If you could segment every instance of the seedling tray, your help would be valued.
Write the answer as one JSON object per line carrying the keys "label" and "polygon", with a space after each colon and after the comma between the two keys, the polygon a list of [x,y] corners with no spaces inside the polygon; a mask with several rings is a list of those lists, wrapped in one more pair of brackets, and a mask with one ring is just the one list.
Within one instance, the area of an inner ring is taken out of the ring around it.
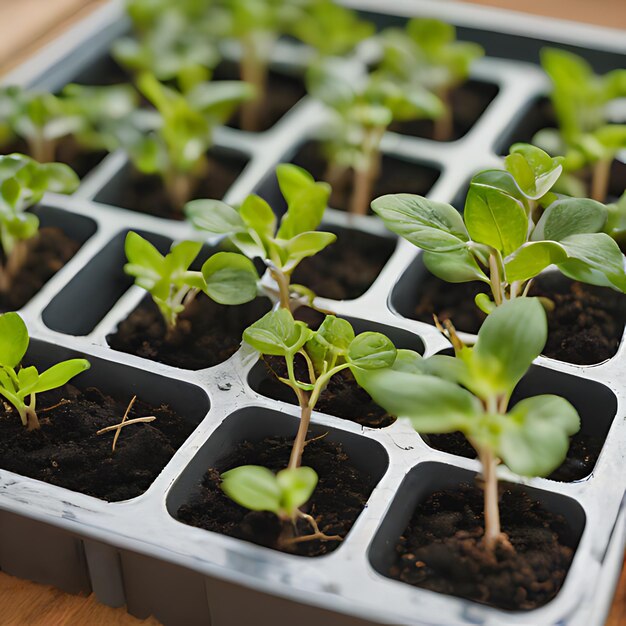
{"label": "seedling tray", "polygon": [[[83,247],[21,311],[33,339],[27,360],[43,365],[78,354],[88,356],[93,366],[78,382],[130,397],[135,393],[155,404],[165,402],[198,426],[147,491],[133,500],[111,503],[1,470],[0,475],[0,568],[7,573],[50,584],[71,592],[94,592],[101,602],[113,606],[126,605],[130,613],[142,618],[152,614],[166,624],[234,626],[248,623],[355,626],[394,624],[457,626],[470,624],[600,626],[606,617],[621,563],[626,534],[624,494],[626,486],[626,340],[612,359],[594,366],[578,366],[540,357],[522,384],[521,394],[558,393],[574,404],[582,417],[583,429],[606,437],[593,474],[572,484],[542,479],[521,480],[500,467],[500,478],[524,484],[534,497],[566,517],[579,541],[563,587],[551,603],[529,612],[508,612],[406,585],[387,576],[393,547],[421,496],[433,490],[474,479],[479,463],[433,449],[401,420],[385,428],[371,429],[316,411],[312,429],[343,445],[355,465],[366,470],[378,481],[366,507],[339,548],[330,555],[311,559],[285,554],[183,524],[173,516],[205,471],[225,451],[240,441],[296,432],[297,407],[265,397],[258,391],[264,375],[253,352],[244,347],[221,365],[198,371],[182,370],[112,350],[106,339],[145,296],[122,272],[124,235],[130,229],[140,232],[164,251],[173,240],[198,237],[186,223],[157,218],[111,205],[129,168],[125,155],[114,152],[92,171],[72,198],[48,194],[40,209],[55,223],[76,233]],[[497,86],[497,95],[465,136],[445,144],[388,132],[383,145],[385,156],[436,173],[429,197],[446,202],[461,198],[473,172],[499,163],[498,155],[535,101],[545,95],[548,85],[535,61],[540,45],[555,40],[585,54],[602,71],[618,66],[625,44],[609,30],[551,24],[528,17],[518,21],[484,9],[388,0],[387,15],[372,15],[382,25],[419,13],[459,22],[459,37],[480,41],[491,55],[475,65],[472,80]],[[358,330],[382,330],[400,346],[416,349],[428,356],[450,347],[434,327],[405,317],[425,272],[417,250],[402,239],[395,244],[376,217],[354,217],[329,209],[325,225],[348,235],[357,230],[394,249],[376,280],[358,299],[339,301],[320,299],[321,305],[351,320]],[[247,165],[224,199],[235,204],[253,190],[278,203],[273,166],[292,158],[304,144],[315,139],[326,120],[323,108],[305,98],[268,132],[250,135],[230,128],[218,129],[217,148],[245,155]],[[118,2],[104,7],[5,80],[54,90],[77,78],[92,77],[105,65],[109,43],[128,28]],[[291,43],[280,44],[275,63],[283,72],[297,69],[302,54]],[[380,2],[352,1],[349,5],[380,12]],[[367,44],[351,62],[367,62]],[[520,58],[499,58],[512,51]]]}

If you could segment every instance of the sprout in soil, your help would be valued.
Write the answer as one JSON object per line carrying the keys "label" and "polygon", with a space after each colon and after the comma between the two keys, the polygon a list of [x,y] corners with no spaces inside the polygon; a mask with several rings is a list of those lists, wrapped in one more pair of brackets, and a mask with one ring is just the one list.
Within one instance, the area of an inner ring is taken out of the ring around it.
{"label": "sprout in soil", "polygon": [[607,207],[593,200],[558,196],[550,191],[562,172],[561,157],[553,158],[538,148],[525,144],[515,144],[505,160],[505,170],[486,170],[473,177],[466,200],[463,216],[451,205],[414,195],[400,194],[382,196],[372,203],[372,208],[383,220],[387,227],[424,251],[422,256],[425,266],[436,276],[451,283],[481,281],[489,285],[493,301],[485,293],[476,296],[476,303],[486,314],[505,302],[527,294],[534,278],[550,265],[555,265],[565,276],[585,283],[607,287],[626,292],[626,278],[623,255],[614,240],[602,231],[605,227],[608,215]]}
{"label": "sprout in soil", "polygon": [[396,78],[400,83],[408,86],[419,85],[436,94],[443,104],[443,112],[435,119],[434,138],[441,141],[449,140],[452,136],[453,128],[453,115],[450,99],[452,91],[467,80],[473,62],[484,55],[484,49],[476,43],[456,41],[456,30],[454,26],[434,19],[424,19],[416,18],[408,21],[405,29],[389,28],[381,33],[380,38],[382,53],[379,69]]}
{"label": "sprout in soil", "polygon": [[29,243],[38,235],[39,221],[38,216],[26,210],[37,204],[47,191],[59,193],[71,193],[78,187],[79,181],[77,176],[68,166],[58,163],[49,163],[41,164],[27,156],[19,154],[0,156],[0,259],[4,257],[4,263],[0,265],[0,293],[7,293],[13,286],[15,280],[27,259],[29,250]]}
{"label": "sprout in soil", "polygon": [[507,541],[500,528],[496,466],[503,461],[513,472],[526,476],[546,476],[558,467],[566,457],[570,437],[579,431],[580,419],[575,408],[564,399],[555,395],[542,395],[526,398],[509,408],[511,393],[544,347],[547,335],[547,322],[544,309],[536,298],[524,298],[505,303],[490,315],[481,327],[475,347],[466,347],[455,337],[456,357],[437,355],[427,359],[412,351],[400,350],[391,368],[372,370],[353,370],[357,380],[376,402],[392,414],[409,420],[417,432],[428,434],[461,431],[475,449],[481,463],[484,485],[485,549],[493,551],[499,543]]}
{"label": "sprout in soil", "polygon": [[303,259],[316,254],[335,241],[336,237],[333,233],[315,231],[321,222],[330,194],[330,188],[326,183],[316,182],[308,172],[292,164],[281,164],[275,169],[280,189],[287,203],[287,210],[279,224],[273,210],[265,200],[254,194],[247,197],[238,209],[216,200],[194,200],[186,205],[186,215],[197,229],[215,236],[226,236],[232,244],[250,259],[259,258],[263,260],[275,284],[265,289],[267,295],[280,301],[280,306],[288,309],[300,302],[292,300],[292,295],[304,296],[310,304],[314,296],[305,286],[291,284],[291,275]]}
{"label": "sprout in soil", "polygon": [[392,122],[426,118],[436,118],[442,114],[443,108],[439,99],[420,84],[401,85],[393,77],[382,71],[377,71],[371,74],[360,72],[348,61],[338,58],[329,58],[311,66],[308,72],[307,81],[309,93],[326,105],[330,118],[322,137],[323,149],[328,162],[328,168],[325,178],[335,188],[342,186],[346,178],[353,173],[352,195],[349,208],[352,214],[365,215],[372,199],[373,187],[380,174],[381,144],[384,134]]}
{"label": "sprout in soil", "polygon": [[[558,49],[546,48],[541,52],[541,62],[552,83],[551,98],[559,129],[541,129],[531,141],[553,155],[564,155],[563,175],[559,183],[559,190],[574,196],[589,196],[599,201],[606,201],[611,167],[612,162],[619,151],[626,149],[626,124],[612,123],[614,115],[618,116],[618,108],[612,109],[610,104],[626,96],[626,69],[618,69],[603,75],[596,75],[588,62],[573,53]],[[585,181],[590,173],[591,177],[589,191]]]}
{"label": "sprout in soil", "polygon": [[37,394],[61,387],[73,378],[90,367],[90,363],[84,359],[73,359],[59,363],[40,373],[35,366],[22,367],[21,363],[29,346],[29,337],[27,328],[20,316],[16,313],[11,312],[0,315],[0,396],[17,411],[23,425],[29,430],[39,429],[40,425],[36,409]]}
{"label": "sprout in soil", "polygon": [[133,109],[136,98],[131,88],[123,85],[100,87],[85,87],[73,85],[66,87],[60,96],[47,92],[30,92],[14,86],[0,88],[0,136],[4,145],[18,137],[27,143],[27,153],[37,161],[44,163],[51,162],[59,157],[58,150],[59,142],[69,137],[75,138],[79,144],[88,149],[102,149],[108,147],[101,141],[95,141],[96,131],[112,121],[126,116]]}
{"label": "sprout in soil", "polygon": [[[269,470],[255,466],[238,467],[225,473],[223,487],[227,495],[240,504],[254,510],[266,510],[276,513],[281,519],[294,521],[299,517],[307,520],[314,530],[313,534],[293,537],[293,528],[287,527],[280,541],[283,545],[312,540],[341,540],[341,537],[326,535],[320,531],[314,519],[298,509],[310,498],[317,482],[317,476],[312,469],[300,467],[312,413],[320,396],[333,376],[345,369],[364,371],[390,367],[396,357],[396,348],[390,340],[380,333],[364,332],[356,336],[349,322],[331,315],[326,316],[318,330],[313,332],[305,323],[295,320],[288,309],[278,308],[265,316],[244,331],[244,341],[263,355],[282,357],[286,363],[287,378],[279,377],[280,382],[290,387],[296,395],[301,412],[299,425],[287,468],[274,476]],[[295,370],[295,358],[302,358],[306,365],[306,380],[299,380]]]}
{"label": "sprout in soil", "polygon": [[242,304],[252,300],[257,296],[259,277],[253,262],[243,255],[230,252],[219,252],[211,256],[203,265],[200,271],[191,270],[190,267],[200,252],[202,246],[201,242],[185,241],[173,245],[169,254],[163,255],[148,241],[135,232],[128,232],[125,243],[125,249],[128,262],[124,268],[125,272],[134,277],[137,285],[149,292],[164,318],[168,334],[171,334],[176,326],[179,314],[202,292],[218,303],[232,305]]}
{"label": "sprout in soil", "polygon": [[175,210],[180,211],[193,194],[198,181],[205,175],[208,165],[206,154],[213,143],[213,133],[215,126],[224,122],[241,102],[253,96],[251,88],[244,83],[236,81],[226,81],[198,83],[186,95],[159,82],[152,74],[144,73],[137,78],[137,87],[156,109],[151,111],[138,110],[126,119],[126,123],[115,125],[111,142],[126,150],[134,166],[142,173],[159,175],[163,181],[168,198]]}

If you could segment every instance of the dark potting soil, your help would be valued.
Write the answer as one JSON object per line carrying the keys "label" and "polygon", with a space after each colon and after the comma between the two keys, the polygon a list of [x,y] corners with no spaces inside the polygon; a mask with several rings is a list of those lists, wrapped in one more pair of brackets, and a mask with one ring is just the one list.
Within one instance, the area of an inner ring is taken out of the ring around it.
{"label": "dark potting soil", "polygon": [[[277,543],[282,527],[281,522],[271,513],[249,511],[230,500],[220,489],[220,474],[235,467],[248,464],[259,465],[278,471],[287,467],[292,445],[291,439],[269,437],[259,442],[244,442],[207,472],[187,502],[178,509],[176,518],[187,524],[252,542],[263,546],[279,549]],[[354,467],[341,445],[324,439],[310,441],[304,451],[302,465],[312,467],[318,474],[319,482],[309,502],[303,507],[304,511],[314,517],[322,531],[328,535],[346,535],[363,509],[375,485],[372,477]],[[339,547],[340,541],[315,541],[296,544],[290,549],[296,554],[303,556],[320,556],[331,552]],[[297,524],[297,535],[306,535],[312,532],[308,523],[300,519]]]}
{"label": "dark potting soil", "polygon": [[[439,176],[439,171],[429,165],[409,162],[386,155],[383,155],[380,175],[374,186],[372,199],[388,194],[397,193],[405,193],[421,195],[426,195],[430,190]],[[304,144],[297,152],[291,162],[310,172],[316,180],[324,180],[327,172],[327,162],[322,151],[321,143],[317,141],[311,141]],[[343,211],[348,211],[353,187],[352,182],[352,176],[346,175],[340,181],[330,181],[333,189],[329,203],[332,208]]]}
{"label": "dark potting soil", "polygon": [[476,486],[461,485],[458,489],[434,492],[417,507],[411,520],[396,545],[396,559],[389,572],[392,577],[407,583],[434,591],[458,596],[504,609],[517,610],[529,610],[545,604],[555,596],[561,587],[572,560],[576,542],[570,527],[562,516],[552,513],[535,501],[518,485],[500,485],[500,508],[502,529],[507,535],[513,549],[502,545],[498,546],[493,555],[486,553],[482,546],[483,526],[483,493]]}
{"label": "dark potting soil", "polygon": [[[580,432],[570,438],[570,445],[566,458],[562,464],[546,478],[561,482],[571,482],[584,479],[591,473],[595,465],[603,445],[603,437]],[[476,458],[476,453],[463,434],[459,432],[454,433],[423,435],[424,439],[429,446],[438,450],[467,458]]]}
{"label": "dark potting soil", "polygon": [[107,337],[108,344],[114,349],[184,369],[197,370],[213,366],[223,362],[235,353],[241,344],[243,331],[270,310],[270,304],[267,299],[259,298],[247,304],[235,306],[225,306],[216,303],[204,295],[199,295],[180,316],[172,337],[166,338],[166,326],[160,311],[151,298],[145,299],[130,315],[127,319],[120,323],[116,332]]}
{"label": "dark potting soil", "polygon": [[[73,138],[69,137],[60,141],[55,159],[58,162],[64,163],[71,167],[81,179],[98,165],[108,153],[102,150],[98,151],[92,151],[83,149]],[[6,148],[2,150],[2,154],[10,154],[15,152],[29,155],[27,143],[20,139],[11,144]]]}
{"label": "dark potting soil", "polygon": [[[395,418],[374,402],[370,396],[357,383],[349,370],[343,370],[332,378],[318,400],[315,410],[357,423],[370,428],[384,428],[395,422]],[[293,391],[284,384],[277,380],[276,376],[287,377],[287,372],[284,358],[268,356],[262,360],[267,374],[261,381],[258,387],[258,392],[270,398],[297,404]],[[307,381],[308,377],[304,360],[296,357],[295,367],[296,375],[299,380]]]}
{"label": "dark potting soil", "polygon": [[[284,74],[270,69],[268,76],[267,96],[262,103],[260,113],[260,125],[257,131],[265,131],[273,126],[300,100],[306,95],[306,88],[302,79],[296,76]],[[239,69],[236,64],[224,61],[215,69],[213,80],[239,80]],[[240,129],[240,111],[237,111],[228,123],[230,127]]]}
{"label": "dark potting soil", "polygon": [[[470,80],[452,91],[450,95],[450,102],[452,110],[453,124],[453,134],[446,140],[451,141],[463,137],[473,126],[497,94],[499,88],[493,84]],[[403,134],[430,139],[433,139],[434,125],[433,120],[417,120],[406,122],[396,122],[391,125],[390,130]]]}
{"label": "dark potting soil", "polygon": [[[184,220],[184,212],[175,210],[167,196],[161,177],[154,175],[144,175],[133,169],[120,190],[109,197],[105,189],[106,202],[115,204],[124,208],[168,219]],[[207,169],[199,181],[194,191],[192,199],[222,199],[246,166],[248,158],[240,154],[219,152],[214,155],[209,154]]]}
{"label": "dark potting soil", "polygon": [[[13,311],[21,308],[42,288],[44,284],[75,255],[80,246],[77,242],[67,236],[61,229],[54,227],[44,227],[39,230],[39,234],[28,242],[29,251],[26,262],[14,280],[9,293],[0,293],[0,312]],[[4,259],[0,258],[4,264]]]}
{"label": "dark potting soil", "polygon": [[[337,240],[315,256],[306,258],[300,263],[292,276],[292,283],[305,285],[319,296],[336,300],[354,299],[364,294],[377,278],[394,251],[396,244],[395,239],[373,235],[356,230],[346,229],[336,229]],[[322,224],[321,230],[326,230]]]}
{"label": "dark potting soil", "polygon": [[[626,295],[610,289],[588,285],[569,280],[557,274],[538,277],[531,288],[530,295],[547,297],[555,303],[555,309],[548,313],[549,334],[543,355],[566,362],[584,365],[598,363],[610,358],[616,353],[626,324]],[[425,274],[416,306],[412,318],[432,324],[432,314],[436,313],[441,319],[451,319],[457,330],[476,333],[485,317],[474,303],[475,295],[488,289],[478,282],[453,284],[446,283],[430,274]]]}
{"label": "dark potting soil", "polygon": [[114,432],[96,435],[97,430],[120,423],[131,398],[114,399],[94,387],[81,391],[67,384],[64,388],[38,396],[38,406],[41,429],[28,432],[22,425],[17,413],[0,404],[0,468],[109,501],[120,501],[135,497],[145,492],[196,426],[175,413],[166,405],[152,406],[143,398],[138,398],[128,417],[156,416],[156,421],[123,427],[113,453],[112,448]]}

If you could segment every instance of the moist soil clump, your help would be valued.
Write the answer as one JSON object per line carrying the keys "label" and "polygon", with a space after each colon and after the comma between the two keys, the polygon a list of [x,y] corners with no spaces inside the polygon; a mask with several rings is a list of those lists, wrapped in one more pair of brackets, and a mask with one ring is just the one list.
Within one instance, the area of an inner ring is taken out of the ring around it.
{"label": "moist soil clump", "polygon": [[345,300],[354,299],[364,294],[377,278],[394,251],[396,244],[395,239],[377,236],[354,230],[337,230],[337,241],[315,255],[304,259],[298,266],[292,276],[292,283],[306,285],[318,296],[336,300]]}
{"label": "moist soil clump", "polygon": [[[0,292],[0,312],[13,311],[22,308],[76,253],[80,246],[79,243],[68,237],[61,229],[54,227],[44,227],[39,230],[37,235],[25,243],[29,248],[26,261],[12,282],[10,291],[6,293]],[[0,261],[4,264],[5,260],[0,253]]]}
{"label": "moist soil clump", "polygon": [[[390,415],[381,407],[375,403],[366,391],[359,386],[349,370],[344,370],[332,377],[316,404],[315,410],[321,412],[354,422],[369,428],[384,428],[394,423],[396,418]],[[284,359],[279,357],[265,356],[262,362],[265,368],[266,375],[259,384],[258,389],[259,393],[273,399],[297,404],[294,391],[278,380],[276,376],[287,377],[287,371]],[[298,379],[304,381],[309,380],[304,360],[296,354],[295,365],[295,372]]]}
{"label": "moist soil clump", "polygon": [[[106,196],[105,201],[127,209],[168,219],[183,220],[185,216],[183,210],[176,210],[172,205],[167,195],[161,178],[156,175],[145,175],[133,169],[128,179],[121,190],[110,197]],[[242,172],[247,162],[247,158],[238,154],[226,154],[221,152],[217,155],[208,157],[208,164],[206,172],[202,174],[195,188],[191,199],[222,199],[228,190]]]}
{"label": "moist soil clump", "polygon": [[492,555],[487,553],[482,546],[483,528],[483,492],[476,487],[464,484],[456,490],[434,492],[418,506],[409,524],[397,543],[395,561],[389,571],[390,576],[406,583],[441,593],[462,597],[502,609],[529,610],[544,605],[554,597],[561,587],[572,560],[576,542],[573,532],[561,515],[552,514],[517,485],[500,485],[500,505],[502,529],[508,537],[511,547],[500,544]]}
{"label": "moist soil clump", "polygon": [[[584,479],[591,473],[595,465],[603,445],[603,438],[580,432],[570,438],[570,445],[568,449],[567,456],[563,463],[546,478],[561,482],[571,482]],[[459,432],[425,435],[423,437],[427,444],[433,448],[451,454],[467,458],[476,458],[476,453],[463,434]]]}
{"label": "moist soil clump", "polygon": [[133,498],[145,492],[195,427],[166,405],[154,406],[138,398],[129,415],[129,419],[155,415],[155,421],[130,425],[122,428],[114,453],[112,447],[114,432],[96,435],[97,430],[120,423],[132,397],[117,400],[92,387],[81,391],[71,385],[67,385],[63,388],[37,396],[41,429],[29,432],[22,425],[17,412],[0,404],[0,465],[3,469],[112,502]]}
{"label": "moist soil clump", "polygon": [[[554,302],[556,308],[548,313],[548,339],[543,354],[548,357],[571,363],[583,365],[599,363],[614,356],[620,343],[626,321],[626,295],[610,289],[574,282],[556,274],[537,277],[530,290],[530,295],[548,298]],[[425,274],[412,318],[432,324],[432,316],[434,312],[442,319],[450,319],[459,331],[477,333],[486,315],[475,306],[474,299],[479,292],[487,293],[487,288],[478,282],[453,284],[446,283],[430,274]]]}
{"label": "moist soil clump", "polygon": [[[465,135],[473,126],[499,91],[497,86],[492,84],[469,80],[450,92],[450,103],[452,111],[453,125],[452,135],[446,141],[457,140]],[[403,134],[429,139],[434,139],[434,131],[435,125],[432,120],[417,120],[405,122],[395,122],[391,125],[390,130]]]}
{"label": "moist soil clump", "polygon": [[[177,518],[187,524],[286,552],[277,543],[283,527],[279,519],[271,513],[250,511],[240,506],[228,498],[220,488],[220,474],[237,466],[250,464],[264,466],[276,472],[287,467],[293,441],[289,439],[268,437],[258,442],[243,442],[230,455],[208,470],[188,501],[178,509]],[[329,535],[346,535],[364,508],[374,486],[372,477],[354,467],[341,445],[322,439],[311,440],[304,450],[302,464],[314,469],[320,478],[311,500],[301,509],[316,519],[321,531]],[[331,552],[339,547],[340,541],[306,541],[290,547],[291,552],[303,556],[320,556]],[[297,535],[311,534],[312,529],[306,521],[300,519],[297,523]]]}
{"label": "moist soil clump", "polygon": [[[403,193],[426,195],[430,190],[439,176],[439,171],[425,164],[404,161],[383,154],[380,175],[374,185],[372,199],[388,194]],[[309,171],[316,180],[325,180],[331,184],[332,192],[329,203],[332,208],[342,211],[348,211],[353,189],[353,178],[348,171],[334,180],[328,178],[328,164],[323,152],[321,143],[317,141],[310,141],[303,145],[292,160],[293,163]],[[374,214],[370,209],[369,213]]]}
{"label": "moist soil clump", "polygon": [[107,337],[108,344],[114,349],[183,369],[196,370],[214,366],[226,360],[238,350],[241,344],[243,331],[270,310],[270,301],[264,298],[258,298],[250,303],[234,306],[219,305],[201,293],[179,316],[178,323],[171,336],[167,336],[166,324],[158,308],[150,298],[146,298],[118,327],[117,332]]}

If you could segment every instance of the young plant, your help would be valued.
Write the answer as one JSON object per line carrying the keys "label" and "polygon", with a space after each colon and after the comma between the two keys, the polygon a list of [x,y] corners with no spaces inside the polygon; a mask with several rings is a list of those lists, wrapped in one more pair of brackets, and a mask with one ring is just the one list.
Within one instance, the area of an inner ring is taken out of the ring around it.
{"label": "young plant", "polygon": [[315,231],[321,222],[330,194],[330,188],[326,183],[316,182],[308,172],[292,164],[281,164],[275,169],[280,189],[287,203],[287,210],[279,223],[272,209],[266,201],[254,194],[247,197],[238,209],[216,200],[195,200],[186,205],[186,214],[196,228],[213,236],[224,236],[249,259],[258,258],[264,262],[277,288],[264,288],[268,296],[279,300],[281,307],[288,309],[297,304],[292,301],[292,294],[303,295],[311,299],[311,291],[302,286],[291,284],[291,275],[304,258],[315,255],[337,239],[333,233]]}
{"label": "young plant", "polygon": [[235,81],[225,81],[198,84],[185,95],[160,83],[153,75],[145,73],[138,76],[137,85],[142,94],[153,104],[156,110],[153,115],[145,115],[140,111],[129,119],[130,123],[116,128],[116,139],[121,147],[126,150],[135,168],[145,174],[158,174],[163,181],[166,192],[175,210],[181,211],[186,202],[190,199],[198,182],[205,173],[208,166],[206,153],[213,143],[213,133],[215,126],[224,122],[240,102],[253,96],[248,85]]}
{"label": "young plant", "polygon": [[418,84],[400,85],[383,73],[377,72],[370,75],[358,74],[341,59],[328,59],[311,67],[308,77],[308,91],[327,106],[332,116],[323,139],[323,146],[329,165],[326,177],[333,186],[349,172],[353,172],[353,190],[349,208],[351,213],[365,216],[372,198],[373,187],[380,174],[381,152],[381,140],[392,121],[404,121],[422,118],[437,118],[442,112],[442,105],[438,98]]}
{"label": "young plant", "polygon": [[[298,509],[309,499],[317,483],[317,476],[311,468],[302,468],[301,464],[312,413],[320,396],[333,376],[346,369],[367,371],[391,366],[396,358],[396,348],[390,340],[380,333],[364,332],[356,336],[349,322],[331,315],[326,317],[317,331],[311,330],[304,322],[295,321],[289,309],[279,308],[272,311],[244,331],[243,340],[262,355],[281,357],[285,361],[287,377],[278,379],[294,391],[301,411],[298,431],[293,444],[287,468],[275,476],[267,469],[254,466],[243,466],[225,473],[223,488],[227,495],[240,504],[254,510],[266,510],[276,513],[281,519],[294,521],[298,518],[306,519],[313,527],[313,534],[281,540],[285,544],[313,540],[342,540],[336,536],[329,537],[320,531],[314,519]],[[302,358],[306,364],[307,379],[300,381],[295,370],[295,358]]]}
{"label": "young plant", "polygon": [[[626,124],[610,123],[610,103],[626,96],[626,69],[618,69],[601,76],[596,74],[586,61],[573,53],[558,49],[546,48],[541,52],[541,62],[552,83],[551,98],[559,129],[543,129],[536,134],[532,142],[553,155],[561,155],[565,157],[563,164],[564,172],[560,185],[567,194],[583,196],[588,194],[595,200],[606,202],[611,165],[617,153],[626,148]],[[588,192],[580,176],[591,168],[591,184]]]}
{"label": "young plant", "polygon": [[604,286],[626,292],[626,276],[622,254],[614,240],[602,231],[607,221],[608,208],[594,200],[556,196],[550,191],[562,172],[561,158],[552,158],[538,148],[525,144],[516,144],[505,160],[505,170],[486,170],[473,177],[466,200],[463,217],[452,205],[409,194],[386,195],[372,202],[372,209],[383,219],[387,227],[424,251],[422,256],[425,266],[436,276],[451,283],[479,281],[489,284],[493,301],[485,293],[476,296],[476,304],[486,313],[505,302],[527,294],[534,278],[548,266],[554,265],[567,277],[590,284]]}
{"label": "young plant", "polygon": [[450,97],[452,91],[467,80],[473,62],[484,55],[484,49],[476,43],[456,41],[456,30],[454,26],[434,19],[416,18],[409,21],[405,29],[392,28],[384,31],[380,37],[383,51],[379,68],[406,85],[420,85],[436,94],[443,104],[442,112],[435,120],[434,139],[442,141],[450,139],[453,129],[453,121]]}
{"label": "young plant", "polygon": [[0,259],[4,258],[4,265],[0,264],[0,293],[8,293],[28,256],[28,242],[38,234],[39,220],[35,214],[27,211],[41,200],[45,192],[50,191],[58,193],[72,193],[78,186],[79,180],[75,173],[66,165],[58,163],[41,164],[27,156],[19,154],[0,156]]}
{"label": "young plant", "polygon": [[211,256],[203,265],[200,271],[192,271],[190,267],[199,254],[202,246],[201,242],[185,241],[173,245],[169,254],[163,255],[149,242],[135,232],[128,232],[125,243],[125,249],[128,262],[124,268],[125,272],[134,278],[137,285],[149,292],[164,318],[168,334],[172,333],[176,326],[178,317],[201,291],[213,300],[221,304],[236,305],[251,301],[257,296],[259,277],[254,264],[245,256],[229,252],[219,252]]}
{"label": "young plant", "polygon": [[503,461],[513,472],[526,476],[546,476],[558,467],[566,457],[570,437],[580,429],[580,419],[576,410],[568,401],[555,395],[541,395],[524,399],[509,408],[511,393],[544,347],[547,336],[547,319],[541,303],[536,298],[524,298],[505,303],[490,315],[480,329],[474,347],[463,346],[455,337],[456,357],[436,356],[426,359],[411,351],[399,350],[392,367],[375,370],[355,370],[356,379],[375,401],[393,415],[408,419],[417,432],[428,434],[461,431],[475,449],[482,466],[484,497],[484,548],[492,552],[499,543],[507,541],[500,528],[499,502],[496,466]]}
{"label": "young plant", "polygon": [[36,409],[37,394],[61,387],[77,375],[90,367],[90,363],[84,359],[73,359],[59,363],[40,373],[35,366],[22,367],[21,363],[29,346],[29,337],[27,328],[20,316],[16,313],[11,312],[0,315],[0,396],[18,413],[22,423],[28,430],[39,429],[40,425]]}
{"label": "young plant", "polygon": [[615,203],[607,205],[608,216],[604,231],[616,241],[622,251],[626,253],[626,192],[624,192],[619,200]]}

